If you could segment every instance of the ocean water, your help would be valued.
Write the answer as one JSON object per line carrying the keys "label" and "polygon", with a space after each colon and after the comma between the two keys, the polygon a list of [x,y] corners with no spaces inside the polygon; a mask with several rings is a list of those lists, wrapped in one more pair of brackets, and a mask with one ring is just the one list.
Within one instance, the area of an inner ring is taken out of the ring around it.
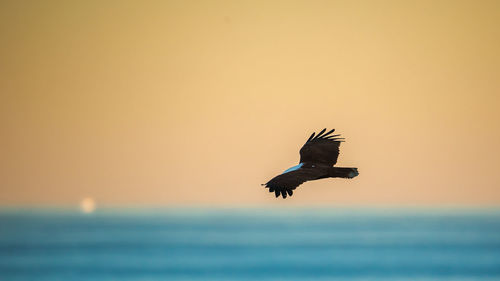
{"label": "ocean water", "polygon": [[373,209],[351,210],[339,209],[216,209],[106,210],[88,214],[70,211],[42,210],[0,210],[0,280],[121,280],[359,280],[500,280],[500,212],[496,210],[443,210]]}

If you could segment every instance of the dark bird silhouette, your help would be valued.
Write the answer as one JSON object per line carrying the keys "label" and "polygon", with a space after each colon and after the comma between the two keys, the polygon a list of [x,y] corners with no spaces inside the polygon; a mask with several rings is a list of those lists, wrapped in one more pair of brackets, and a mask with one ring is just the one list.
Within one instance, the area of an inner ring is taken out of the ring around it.
{"label": "dark bird silhouette", "polygon": [[292,196],[295,189],[304,182],[314,180],[326,178],[353,178],[359,175],[357,168],[333,167],[336,164],[339,153],[339,149],[340,143],[344,141],[344,138],[339,138],[339,134],[330,135],[335,131],[335,128],[325,133],[326,127],[316,135],[313,133],[300,150],[300,159],[299,164],[286,170],[281,174],[273,178],[263,186],[269,188],[269,192],[274,192],[276,197],[281,196],[286,199],[287,195]]}

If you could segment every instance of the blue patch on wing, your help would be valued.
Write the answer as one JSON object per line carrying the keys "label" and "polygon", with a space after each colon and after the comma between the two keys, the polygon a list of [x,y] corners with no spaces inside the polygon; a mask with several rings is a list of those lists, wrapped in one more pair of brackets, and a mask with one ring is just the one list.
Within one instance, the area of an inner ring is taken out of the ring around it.
{"label": "blue patch on wing", "polygon": [[290,168],[286,170],[281,174],[283,174],[293,171],[300,169],[303,165],[303,163],[301,163],[297,165]]}

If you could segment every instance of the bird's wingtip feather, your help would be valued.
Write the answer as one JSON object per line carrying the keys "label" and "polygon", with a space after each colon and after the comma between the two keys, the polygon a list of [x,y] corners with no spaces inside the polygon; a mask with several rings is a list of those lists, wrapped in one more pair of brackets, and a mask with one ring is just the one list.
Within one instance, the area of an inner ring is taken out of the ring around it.
{"label": "bird's wingtip feather", "polygon": [[329,135],[334,132],[335,132],[335,129],[331,129],[331,130],[325,133],[326,129],[327,128],[324,128],[317,134],[316,135],[314,131],[305,143],[316,140],[323,139],[335,141],[343,142],[344,138],[336,138],[341,135],[339,134]]}
{"label": "bird's wingtip feather", "polygon": [[325,128],[321,130],[318,134],[315,139],[321,138],[323,133],[326,131],[326,128]]}
{"label": "bird's wingtip feather", "polygon": [[314,137],[315,136],[315,132],[313,132],[306,142],[307,142],[311,141]]}

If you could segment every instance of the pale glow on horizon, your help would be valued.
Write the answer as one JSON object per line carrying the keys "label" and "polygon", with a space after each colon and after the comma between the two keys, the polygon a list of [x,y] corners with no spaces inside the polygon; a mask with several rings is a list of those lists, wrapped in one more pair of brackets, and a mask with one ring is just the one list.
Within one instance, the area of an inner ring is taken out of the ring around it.
{"label": "pale glow on horizon", "polygon": [[96,204],[94,199],[90,197],[85,197],[80,203],[80,207],[82,212],[85,213],[90,213],[94,212],[96,208]]}

